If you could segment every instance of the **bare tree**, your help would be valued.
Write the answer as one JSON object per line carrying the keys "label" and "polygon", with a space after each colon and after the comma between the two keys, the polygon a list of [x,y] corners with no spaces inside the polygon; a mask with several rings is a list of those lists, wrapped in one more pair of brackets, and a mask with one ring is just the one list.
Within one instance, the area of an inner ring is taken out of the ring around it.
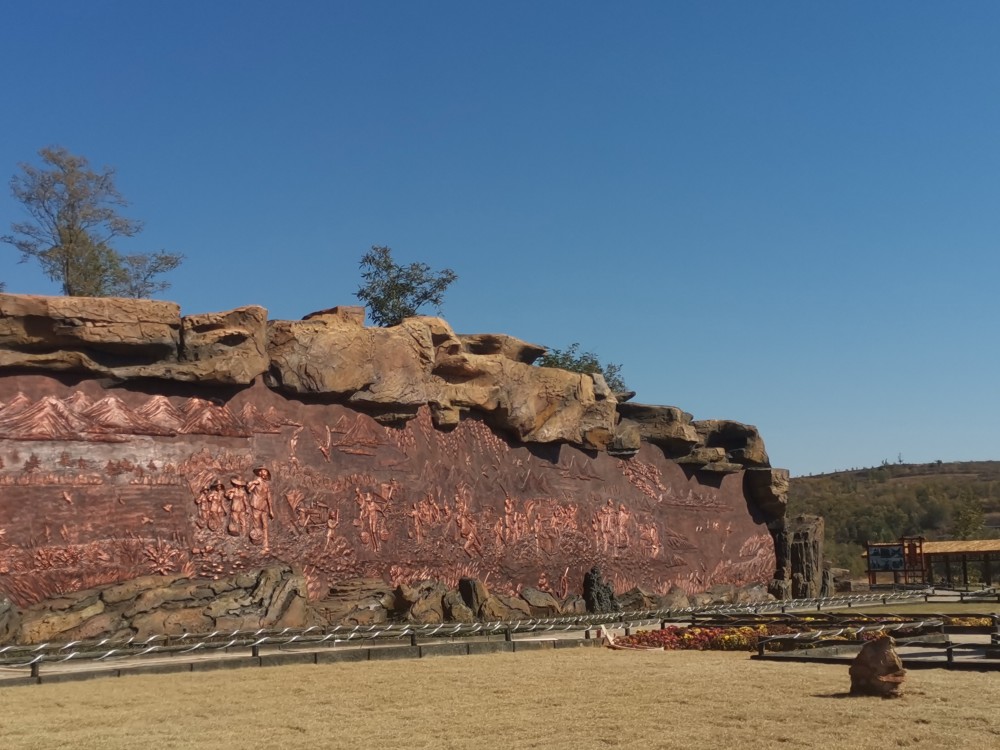
{"label": "bare tree", "polygon": [[21,172],[11,179],[11,192],[28,213],[30,220],[11,224],[12,234],[1,236],[0,241],[13,246],[21,253],[21,262],[36,259],[48,277],[61,285],[64,294],[72,296],[144,296],[168,288],[168,282],[152,282],[153,277],[178,267],[184,255],[163,252],[124,256],[115,251],[110,244],[115,239],[133,237],[143,230],[142,222],[122,217],[118,210],[129,205],[114,185],[114,169],[105,166],[101,171],[92,170],[87,159],[72,154],[62,147],[47,147],[38,151],[44,165],[40,168],[29,164],[20,164]]}

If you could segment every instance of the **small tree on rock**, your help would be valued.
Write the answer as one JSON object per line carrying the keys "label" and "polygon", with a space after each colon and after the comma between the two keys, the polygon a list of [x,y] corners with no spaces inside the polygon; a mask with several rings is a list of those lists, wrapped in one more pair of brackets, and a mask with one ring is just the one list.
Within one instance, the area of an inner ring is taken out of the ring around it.
{"label": "small tree on rock", "polygon": [[429,304],[440,310],[445,291],[458,277],[450,268],[435,272],[425,263],[412,263],[406,266],[399,265],[393,260],[390,247],[374,246],[361,258],[360,265],[364,282],[355,294],[367,307],[372,321],[379,326],[394,326],[402,322],[404,318],[415,315],[422,306]]}
{"label": "small tree on rock", "polygon": [[143,223],[119,215],[119,209],[129,205],[114,185],[114,170],[107,167],[100,171],[92,170],[87,159],[72,154],[62,147],[46,147],[39,151],[44,167],[21,164],[21,173],[14,176],[10,182],[12,194],[26,210],[31,220],[12,224],[12,234],[0,237],[0,241],[13,246],[21,253],[21,261],[36,259],[48,277],[61,285],[63,294],[74,296],[146,296],[169,287],[167,282],[153,282],[153,277],[177,267],[183,259],[182,255],[163,252],[123,256],[114,250],[110,243],[117,238],[133,237],[142,230]]}
{"label": "small tree on rock", "polygon": [[602,364],[596,354],[592,352],[579,352],[580,343],[574,343],[562,350],[553,348],[535,362],[538,366],[551,367],[587,374],[601,374],[613,392],[622,393],[629,390],[621,375],[622,365],[612,363]]}

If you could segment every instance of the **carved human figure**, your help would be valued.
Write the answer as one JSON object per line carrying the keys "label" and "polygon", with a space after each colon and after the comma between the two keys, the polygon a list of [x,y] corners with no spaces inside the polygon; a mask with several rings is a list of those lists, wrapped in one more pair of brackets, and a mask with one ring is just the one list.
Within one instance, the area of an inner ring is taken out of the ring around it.
{"label": "carved human figure", "polygon": [[467,484],[463,483],[457,488],[455,502],[456,514],[456,524],[464,551],[471,559],[482,553],[481,541],[478,532],[477,525],[470,511],[470,504],[472,497],[472,490]]}
{"label": "carved human figure", "polygon": [[382,543],[390,537],[386,525],[384,509],[385,505],[384,498],[370,491],[361,492],[360,488],[355,488],[355,497],[359,510],[359,517],[353,524],[360,529],[361,542],[377,553]]}
{"label": "carved human figure", "polygon": [[265,550],[269,549],[269,520],[274,518],[271,496],[270,484],[271,476],[269,470],[263,467],[257,467],[254,471],[255,478],[250,481],[247,486],[252,523],[250,533],[250,540],[256,543],[262,543]]}
{"label": "carved human figure", "polygon": [[616,541],[619,548],[627,548],[630,543],[628,525],[631,515],[624,504],[619,504],[617,519],[617,524]]}
{"label": "carved human figure", "polygon": [[239,477],[233,476],[230,480],[231,487],[225,492],[225,498],[229,503],[230,517],[227,530],[230,535],[237,536],[242,536],[247,533],[249,512],[249,495],[247,489],[247,483]]}
{"label": "carved human figure", "polygon": [[326,522],[326,539],[324,545],[324,550],[328,549],[329,545],[335,541],[339,524],[339,509],[335,509],[329,510]]}
{"label": "carved human figure", "polygon": [[222,481],[218,480],[214,480],[207,489],[206,498],[207,527],[213,532],[217,532],[223,529],[225,522],[225,514],[224,499],[225,487]]}
{"label": "carved human figure", "polygon": [[209,494],[211,490],[211,485],[205,485],[201,490],[194,500],[197,507],[198,513],[196,521],[196,525],[200,528],[204,528],[208,525],[209,511]]}

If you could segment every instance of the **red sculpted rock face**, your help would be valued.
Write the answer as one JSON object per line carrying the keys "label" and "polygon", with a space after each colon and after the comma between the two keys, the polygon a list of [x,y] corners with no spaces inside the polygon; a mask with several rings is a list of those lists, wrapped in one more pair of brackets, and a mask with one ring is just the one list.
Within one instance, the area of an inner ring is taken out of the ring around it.
{"label": "red sculpted rock face", "polygon": [[646,444],[629,460],[558,444],[528,446],[504,439],[477,418],[462,418],[450,432],[435,429],[428,406],[403,428],[387,427],[346,406],[308,402],[308,395],[288,399],[259,383],[249,388],[205,390],[164,383],[105,390],[99,382],[61,380],[47,375],[21,374],[0,377],[0,592],[23,606],[51,596],[154,573],[217,578],[283,561],[304,571],[312,597],[325,596],[332,583],[366,576],[398,584],[433,579],[454,587],[462,576],[488,581],[491,591],[503,594],[528,586],[560,597],[580,593],[584,573],[597,564],[619,592],[635,586],[663,594],[675,585],[692,592],[719,583],[741,584],[769,580],[775,563],[769,534],[749,513],[741,474],[698,473],[665,459],[660,448]]}

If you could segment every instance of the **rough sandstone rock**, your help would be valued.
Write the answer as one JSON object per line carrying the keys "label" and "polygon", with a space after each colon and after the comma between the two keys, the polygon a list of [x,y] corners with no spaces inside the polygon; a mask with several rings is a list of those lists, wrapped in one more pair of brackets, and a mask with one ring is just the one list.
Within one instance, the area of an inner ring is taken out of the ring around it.
{"label": "rough sandstone rock", "polygon": [[906,672],[899,657],[894,648],[895,642],[891,636],[883,635],[875,640],[866,643],[852,662],[849,671],[851,682],[850,694],[855,695],[872,695],[884,697],[897,697],[901,695]]}
{"label": "rough sandstone rock", "polygon": [[787,498],[790,485],[789,471],[785,469],[761,468],[749,468],[744,475],[744,491],[747,496],[763,515],[763,521],[770,522],[784,517],[787,505]]}
{"label": "rough sandstone rock", "polygon": [[18,609],[10,599],[4,597],[0,597],[0,646],[13,641],[16,636],[20,626],[20,613]]}
{"label": "rough sandstone rock", "polygon": [[691,605],[687,593],[681,588],[674,586],[660,599],[660,607],[664,609],[672,609],[676,610],[689,608]]}
{"label": "rough sandstone rock", "polygon": [[520,593],[521,598],[528,604],[532,616],[538,618],[549,618],[561,616],[561,607],[559,602],[549,593],[530,587],[524,587]]}
{"label": "rough sandstone rock", "polygon": [[362,577],[342,581],[331,587],[326,597],[313,605],[326,622],[358,625],[383,623],[389,619],[389,613],[394,610],[396,601],[395,589],[379,578],[366,578]]}
{"label": "rough sandstone rock", "polygon": [[[76,371],[123,380],[139,378],[246,386],[263,373],[269,386],[294,395],[313,394],[334,397],[387,423],[413,418],[420,406],[428,404],[438,427],[455,427],[467,411],[481,413],[491,425],[523,442],[565,442],[626,457],[638,451],[643,438],[661,447],[666,455],[714,472],[728,473],[744,467],[769,467],[766,451],[755,428],[728,421],[692,422],[692,416],[676,408],[620,402],[601,377],[530,365],[545,349],[504,334],[456,335],[443,319],[416,315],[391,328],[365,327],[363,307],[338,307],[312,313],[300,321],[266,321],[266,309],[254,306],[182,317],[174,303],[145,300],[0,295],[0,367]],[[722,448],[726,457],[713,460],[699,449]]]}
{"label": "rough sandstone rock", "polygon": [[587,615],[587,610],[586,602],[582,596],[578,595],[569,595],[560,602],[561,610],[564,616],[568,616]]}
{"label": "rough sandstone rock", "polygon": [[456,590],[452,590],[445,594],[443,601],[444,614],[446,621],[462,623],[472,623],[476,621],[474,612],[465,603],[460,592]]}
{"label": "rough sandstone rock", "polygon": [[177,369],[176,379],[191,380],[206,380],[225,383],[248,384],[268,369],[269,361],[266,350],[267,338],[267,310],[258,306],[247,306],[225,312],[186,316],[182,320],[182,336],[179,360],[185,367]]}
{"label": "rough sandstone rock", "polygon": [[419,319],[407,319],[402,324],[388,328],[364,328],[341,316],[319,315],[303,321],[273,321],[269,323],[268,351],[270,363],[267,379],[270,386],[292,394],[319,394],[340,396],[359,406],[386,406],[416,408],[433,400],[434,393],[429,383],[434,360],[434,349],[430,327]]}
{"label": "rough sandstone rock", "polygon": [[624,418],[637,424],[640,435],[649,442],[662,448],[669,458],[678,458],[684,456],[701,443],[701,438],[692,423],[693,416],[676,407],[651,405],[632,402],[617,402],[617,411]]}
{"label": "rough sandstone rock", "polygon": [[645,590],[640,587],[635,587],[617,597],[619,605],[623,611],[645,611],[659,609],[661,598],[651,592]]}
{"label": "rough sandstone rock", "polygon": [[638,424],[632,420],[621,419],[615,428],[614,435],[607,448],[609,454],[621,457],[626,457],[636,454],[641,447],[642,435]]}
{"label": "rough sandstone rock", "polygon": [[76,628],[89,619],[103,613],[106,605],[101,601],[97,600],[82,608],[63,611],[58,611],[30,608],[23,613],[19,629],[15,641],[20,644],[30,644],[41,643],[56,640],[63,640],[62,633]]}
{"label": "rough sandstone rock", "polygon": [[474,613],[478,613],[483,603],[489,598],[490,594],[484,583],[478,579],[468,578],[460,578],[458,586],[458,590],[466,606]]}
{"label": "rough sandstone rock", "polygon": [[787,520],[787,528],[790,547],[790,567],[793,598],[814,598],[820,596],[823,574],[823,556],[824,520],[818,516],[800,515]]}
{"label": "rough sandstone rock", "polygon": [[52,297],[0,294],[0,367],[32,367],[50,370],[84,370],[104,373],[116,366],[153,363],[165,358],[176,358],[180,337],[181,321],[179,307],[173,303],[147,300],[106,298]]}
{"label": "rough sandstone rock", "polygon": [[421,582],[414,599],[412,593],[405,597],[408,601],[412,597],[414,600],[407,613],[407,620],[421,624],[433,624],[446,622],[444,599],[449,592],[447,588],[442,583],[435,581]]}
{"label": "rough sandstone rock", "polygon": [[[23,644],[105,637],[126,633],[144,637],[159,634],[201,633],[219,629],[235,630],[280,627],[302,627],[317,622],[307,606],[305,578],[287,566],[275,566],[264,569],[255,575],[240,574],[225,582],[183,578],[176,576],[147,576],[111,586],[88,590],[41,602],[23,611],[14,641]],[[0,626],[4,620],[0,610]]]}
{"label": "rough sandstone rock", "polygon": [[478,613],[479,619],[487,622],[525,620],[532,618],[531,609],[527,602],[522,599],[501,594],[493,594],[483,602]]}
{"label": "rough sandstone rock", "polygon": [[703,445],[709,448],[724,448],[728,461],[746,467],[769,467],[770,463],[764,444],[756,427],[729,420],[703,420],[692,422]]}
{"label": "rough sandstone rock", "polygon": [[490,355],[498,355],[504,358],[527,364],[531,364],[546,353],[545,347],[529,343],[505,334],[459,334],[458,338],[461,343],[463,351],[473,354]]}
{"label": "rough sandstone rock", "polygon": [[248,384],[267,369],[266,338],[267,310],[256,306],[238,308],[232,311],[180,317],[178,305],[169,302],[112,298],[44,297],[0,294],[0,367],[19,367],[48,370],[79,371],[118,379],[145,378],[211,383]]}
{"label": "rough sandstone rock", "polygon": [[614,437],[616,415],[614,395],[602,385],[604,379],[554,368],[536,367],[497,356],[463,353],[439,358],[433,372],[442,381],[437,402],[453,409],[479,411],[497,429],[511,434],[522,442],[568,442],[594,449],[604,450]]}

